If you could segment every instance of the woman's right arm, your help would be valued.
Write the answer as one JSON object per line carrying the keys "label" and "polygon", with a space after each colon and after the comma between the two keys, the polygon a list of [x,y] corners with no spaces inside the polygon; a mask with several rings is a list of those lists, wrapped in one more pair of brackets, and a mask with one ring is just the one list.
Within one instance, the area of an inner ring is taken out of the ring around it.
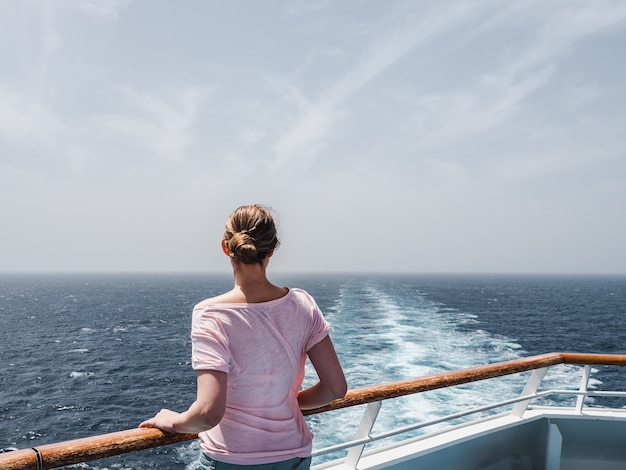
{"label": "woman's right arm", "polygon": [[311,387],[301,391],[298,396],[299,407],[304,410],[316,408],[324,405],[336,399],[341,398],[347,393],[347,383],[340,363],[329,335],[325,338],[310,349],[307,353],[309,358],[317,373],[319,380],[316,384]]}
{"label": "woman's right arm", "polygon": [[197,433],[210,429],[219,423],[224,415],[226,401],[227,377],[225,372],[210,370],[198,370],[197,375],[197,399],[185,412],[179,413],[167,409],[163,409],[152,418],[141,423],[139,427],[155,427],[167,432],[188,433]]}

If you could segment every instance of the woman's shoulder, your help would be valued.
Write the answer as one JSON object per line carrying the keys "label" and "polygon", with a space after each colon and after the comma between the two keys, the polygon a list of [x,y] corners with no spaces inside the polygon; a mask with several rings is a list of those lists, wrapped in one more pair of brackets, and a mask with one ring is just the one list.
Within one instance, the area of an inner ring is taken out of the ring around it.
{"label": "woman's shoulder", "polygon": [[234,292],[230,291],[225,293],[209,298],[203,300],[197,304],[196,304],[195,308],[205,308],[211,306],[230,304],[237,304],[246,303],[244,298]]}
{"label": "woman's shoulder", "polygon": [[290,292],[294,295],[302,297],[311,297],[311,296],[305,289],[297,287],[291,287],[290,290]]}
{"label": "woman's shoulder", "polygon": [[296,298],[302,303],[312,305],[317,305],[315,300],[313,296],[309,292],[302,288],[292,287],[294,288],[290,288],[290,294]]}
{"label": "woman's shoulder", "polygon": [[[247,296],[239,290],[235,290],[229,291],[214,297],[208,298],[196,304],[195,309],[202,309],[210,307],[237,306],[246,306],[279,302],[289,297],[291,293],[291,289],[287,287],[276,288],[272,291],[253,296]],[[300,290],[298,292],[304,292]]]}
{"label": "woman's shoulder", "polygon": [[229,291],[211,298],[205,299],[205,302],[212,304],[219,304],[240,303],[245,303],[245,297],[241,295],[241,293],[233,291]]}

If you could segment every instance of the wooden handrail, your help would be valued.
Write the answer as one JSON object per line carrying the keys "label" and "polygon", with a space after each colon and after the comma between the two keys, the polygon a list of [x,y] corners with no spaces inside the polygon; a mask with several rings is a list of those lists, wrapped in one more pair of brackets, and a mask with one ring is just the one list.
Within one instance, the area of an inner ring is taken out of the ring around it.
{"label": "wooden handrail", "polygon": [[349,390],[345,397],[322,407],[305,411],[305,415],[314,414],[387,399],[483,380],[532,370],[562,364],[626,365],[626,355],[581,354],[577,353],[548,353],[530,357],[437,374],[420,378],[403,380],[375,386],[371,386]]}
{"label": "wooden handrail", "polygon": [[[155,428],[138,428],[73,440],[38,446],[34,448],[18,450],[0,454],[0,469],[7,470],[51,469],[112,456],[190,440],[197,438],[197,434],[169,434]],[[41,467],[37,467],[38,453],[43,464]]]}
{"label": "wooden handrail", "polygon": [[[441,388],[469,383],[486,379],[508,375],[561,364],[617,365],[626,366],[626,355],[587,354],[571,353],[549,353],[535,356],[455,371],[447,372],[415,379],[411,379],[349,390],[345,397],[334,401],[323,407],[304,411],[304,415],[309,415]],[[169,434],[153,428],[140,428],[39,446],[0,454],[0,467],[4,470],[19,470],[50,469],[170,444],[196,439],[198,434]]]}

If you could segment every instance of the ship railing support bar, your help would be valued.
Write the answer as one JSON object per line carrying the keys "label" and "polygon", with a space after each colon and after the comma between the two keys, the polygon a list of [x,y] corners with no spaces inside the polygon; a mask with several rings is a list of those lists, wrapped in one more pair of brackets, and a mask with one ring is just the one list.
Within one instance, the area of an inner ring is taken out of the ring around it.
{"label": "ship railing support bar", "polygon": [[580,392],[584,393],[577,397],[576,410],[578,414],[582,414],[582,410],[584,402],[588,389],[588,385],[591,372],[591,365],[585,365],[583,369],[583,373],[579,389],[579,393]]}
{"label": "ship railing support bar", "polygon": [[[315,414],[422,392],[548,367],[559,364],[602,365],[626,366],[626,355],[613,355],[566,353],[550,353],[531,357],[503,362],[457,371],[447,372],[426,377],[401,381],[380,385],[350,390],[345,397],[320,408],[305,411],[306,415]],[[64,442],[37,446],[36,451],[40,453],[43,469],[50,469],[146,449],[196,439],[196,434],[168,434],[154,428],[140,428]],[[24,449],[0,454],[0,467],[4,470],[30,470],[37,469],[37,457],[33,449]]]}
{"label": "ship railing support bar", "polygon": [[[382,405],[382,401],[378,401],[376,402],[372,402],[368,404],[364,413],[358,430],[354,439],[357,440],[370,437],[371,432]],[[345,464],[352,468],[356,468],[366,444],[365,443],[350,448],[345,460]]]}
{"label": "ship railing support bar", "polygon": [[[545,376],[548,369],[547,366],[539,369],[535,369],[531,375],[521,394],[522,396],[526,396],[534,394],[538,389],[542,381]],[[511,412],[511,415],[521,417],[526,410],[531,400],[530,399],[522,401],[515,404]]]}

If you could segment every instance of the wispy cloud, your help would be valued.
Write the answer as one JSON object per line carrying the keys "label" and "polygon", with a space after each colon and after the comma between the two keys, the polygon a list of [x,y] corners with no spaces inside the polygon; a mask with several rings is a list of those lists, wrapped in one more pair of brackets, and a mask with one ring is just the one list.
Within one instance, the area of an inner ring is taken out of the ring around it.
{"label": "wispy cloud", "polygon": [[359,52],[352,67],[347,70],[315,99],[308,100],[303,98],[299,91],[294,91],[294,85],[288,85],[283,88],[283,95],[292,100],[296,95],[299,112],[292,126],[278,139],[275,149],[274,169],[280,168],[292,161],[305,161],[316,155],[323,146],[325,138],[334,130],[339,120],[350,114],[341,107],[345,102],[402,59],[415,48],[478,13],[479,9],[466,3],[458,3],[452,6],[447,5],[430,9],[423,15],[413,15],[399,24],[393,25],[383,31],[363,50]]}
{"label": "wispy cloud", "polygon": [[571,51],[576,42],[583,38],[592,34],[600,34],[614,25],[626,20],[626,4],[616,5],[613,1],[609,9],[607,2],[580,2],[556,6],[544,3],[537,10],[517,11],[522,16],[517,20],[527,22],[526,40],[521,43],[519,47],[511,49],[509,53],[501,57],[502,67],[492,75],[486,74],[484,78],[495,83],[502,83],[504,87],[509,83],[517,80],[533,68],[540,67]]}
{"label": "wispy cloud", "polygon": [[28,2],[37,6],[42,6],[46,4],[45,8],[49,9],[53,9],[61,14],[70,11],[76,11],[87,15],[91,17],[111,21],[117,20],[123,10],[132,4],[135,0],[55,0],[48,2]]}
{"label": "wispy cloud", "polygon": [[165,160],[178,161],[184,159],[187,150],[194,138],[193,128],[199,106],[203,103],[207,95],[207,90],[200,87],[185,87],[166,97],[125,86],[119,89],[120,96],[126,104],[123,108],[131,108],[125,113],[119,113],[103,115],[95,118],[96,128],[101,129],[113,140],[127,140],[137,148],[147,154],[157,156]]}
{"label": "wispy cloud", "polygon": [[71,154],[76,154],[81,135],[87,132],[85,119],[76,119],[67,113],[66,107],[57,91],[73,80],[68,71],[62,71],[62,82],[50,71],[68,57],[64,54],[68,39],[67,31],[62,26],[63,20],[74,14],[80,18],[94,18],[113,22],[130,2],[125,0],[106,0],[101,2],[94,0],[56,0],[47,2],[26,1],[0,3],[0,28],[2,40],[0,46],[0,57],[3,67],[0,79],[0,152],[6,153],[2,163],[11,163],[13,167],[6,167],[7,172],[15,168],[29,168],[34,171],[38,161],[40,172],[55,167],[55,173],[62,173]]}
{"label": "wispy cloud", "polygon": [[[510,44],[504,44],[494,49],[500,51],[500,55],[492,56],[487,60],[475,63],[476,73],[467,81],[453,81],[451,85],[432,88],[423,94],[413,90],[403,98],[412,108],[405,132],[399,142],[393,142],[387,150],[388,154],[414,155],[426,162],[431,161],[436,154],[441,158],[460,160],[466,157],[475,161],[477,155],[463,144],[480,141],[480,136],[495,132],[525,111],[528,106],[537,106],[537,102],[532,99],[535,93],[552,84],[562,62],[574,49],[577,42],[591,34],[599,34],[626,18],[626,8],[620,7],[615,11],[596,4],[552,8],[548,3],[524,10],[516,4],[504,12],[500,9],[488,12],[486,21],[469,33],[470,37],[491,36],[491,31],[509,27],[514,16],[516,28],[523,24],[523,33]],[[590,92],[585,92],[581,99],[589,100],[602,94],[595,86]],[[462,148],[464,152],[449,152],[450,147]]]}
{"label": "wispy cloud", "polygon": [[61,118],[34,96],[23,90],[0,87],[0,136],[8,142],[31,145],[36,145],[39,141],[43,146],[57,139],[58,133],[65,131],[67,127]]}
{"label": "wispy cloud", "polygon": [[549,82],[554,67],[546,66],[541,69],[529,71],[524,76],[495,88],[480,82],[469,88],[462,88],[439,93],[433,93],[416,97],[414,102],[415,110],[412,119],[418,123],[412,136],[407,136],[419,153],[432,157],[433,153],[440,152],[451,145],[458,145],[465,140],[495,129],[513,116],[528,96]]}
{"label": "wispy cloud", "polygon": [[42,48],[40,52],[49,53],[58,49],[63,46],[65,32],[59,22],[64,15],[75,13],[94,19],[111,22],[117,20],[121,12],[131,4],[134,0],[54,0],[43,2],[26,0],[21,2],[1,2],[0,9],[2,19],[1,23],[6,34],[10,35],[9,42],[14,46],[20,41],[38,41]]}
{"label": "wispy cloud", "polygon": [[[327,142],[337,136],[346,120],[357,119],[347,102],[399,64],[411,60],[420,60],[420,55],[430,55],[429,47],[438,50],[438,37],[458,35],[456,49],[462,49],[464,40],[482,35],[486,37],[499,30],[514,27],[524,31],[509,44],[494,45],[493,50],[501,52],[499,56],[492,56],[483,64],[478,62],[474,65],[477,73],[464,82],[456,81],[456,87],[444,86],[421,94],[413,88],[412,96],[405,97],[414,109],[412,119],[420,124],[418,129],[405,126],[411,132],[404,135],[403,142],[391,143],[395,147],[413,147],[431,158],[433,150],[495,129],[518,114],[532,95],[550,84],[562,58],[568,54],[580,39],[592,34],[598,34],[623,21],[626,16],[626,5],[616,7],[614,2],[562,4],[548,4],[541,2],[505,5],[497,2],[458,2],[439,6],[433,4],[423,11],[413,12],[395,24],[388,24],[383,33],[373,39],[356,55],[342,51],[345,61],[353,64],[316,96],[305,96],[294,83],[285,83],[279,88],[284,99],[293,104],[295,115],[292,123],[276,140],[273,167],[274,171],[296,162],[304,167],[323,150]],[[480,55],[474,50],[477,60]]]}

